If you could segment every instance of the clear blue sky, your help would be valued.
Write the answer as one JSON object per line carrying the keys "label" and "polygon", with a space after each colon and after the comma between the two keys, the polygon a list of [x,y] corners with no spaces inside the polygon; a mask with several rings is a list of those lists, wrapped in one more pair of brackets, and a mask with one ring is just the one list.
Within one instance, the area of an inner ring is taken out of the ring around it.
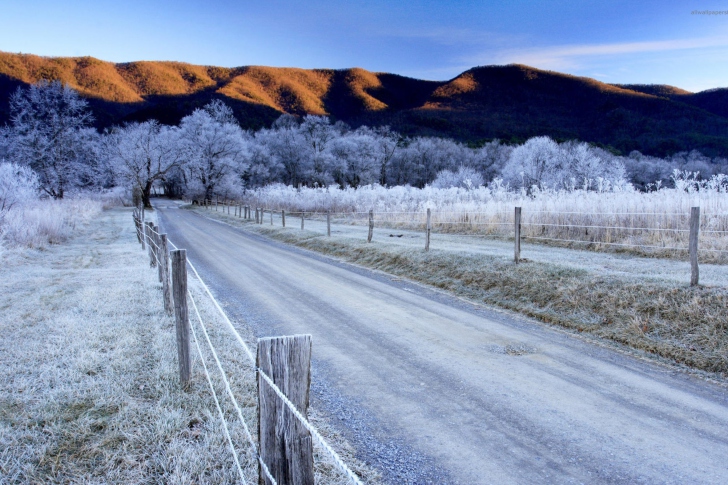
{"label": "clear blue sky", "polygon": [[653,83],[670,84],[694,91],[728,86],[728,15],[694,15],[693,10],[728,10],[728,1],[613,0],[549,1],[540,2],[520,0],[506,2],[453,0],[447,1],[278,1],[274,0],[200,1],[77,0],[68,2],[25,0],[5,0],[0,10],[0,50],[52,56],[91,56],[114,62],[141,60],[175,60],[198,64],[228,66],[257,65],[332,68],[358,67],[427,79],[446,80],[475,65],[517,63],[590,77],[613,83]]}

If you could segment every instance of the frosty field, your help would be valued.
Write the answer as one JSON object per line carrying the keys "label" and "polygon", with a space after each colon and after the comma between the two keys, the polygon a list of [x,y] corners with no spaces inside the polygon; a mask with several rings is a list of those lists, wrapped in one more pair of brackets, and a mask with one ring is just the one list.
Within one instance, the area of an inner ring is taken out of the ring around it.
{"label": "frosty field", "polygon": [[[114,209],[98,214],[92,224],[78,224],[66,243],[49,245],[45,250],[6,249],[0,269],[0,292],[3,296],[0,311],[0,476],[1,484],[42,483],[185,483],[208,484],[237,483],[239,479],[199,359],[194,359],[192,385],[188,393],[179,390],[173,320],[164,313],[157,277],[136,240],[129,209]],[[210,324],[211,336],[222,358],[239,371],[229,376],[249,423],[256,424],[254,372],[222,332],[218,316],[204,299],[198,298],[202,315]],[[257,475],[257,467],[230,404],[221,402],[248,480]],[[342,483],[330,463],[317,451],[317,475],[321,483]],[[211,374],[219,396],[223,389],[217,373]],[[330,438],[325,422],[320,422],[313,418]],[[346,455],[346,443],[337,445]],[[200,292],[191,280],[191,291]]]}

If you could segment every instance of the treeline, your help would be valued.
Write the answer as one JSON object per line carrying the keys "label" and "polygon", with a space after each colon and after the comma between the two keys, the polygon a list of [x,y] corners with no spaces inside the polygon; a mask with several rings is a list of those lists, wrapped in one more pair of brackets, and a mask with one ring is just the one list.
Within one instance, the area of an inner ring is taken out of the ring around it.
{"label": "treeline", "polygon": [[92,118],[86,102],[74,91],[58,82],[43,82],[17,91],[10,99],[11,123],[0,132],[0,158],[35,171],[40,189],[51,198],[63,198],[66,193],[86,188],[122,186],[139,188],[147,205],[153,186],[163,186],[167,194],[194,198],[235,197],[247,189],[278,182],[294,186],[323,187],[333,185],[355,187],[373,184],[472,188],[497,180],[514,189],[607,190],[632,184],[638,189],[649,190],[670,185],[673,170],[696,172],[699,179],[728,171],[728,159],[704,157],[699,151],[681,152],[664,159],[645,156],[635,151],[625,158],[580,141],[556,142],[547,137],[533,137],[521,145],[510,145],[496,140],[474,147],[448,139],[427,137],[405,137],[386,127],[353,129],[341,122],[332,123],[328,117],[282,115],[271,127],[254,132],[241,129],[230,108],[220,101],[214,101],[183,118],[179,126],[165,126],[153,120],[116,127],[99,133],[91,127]]}

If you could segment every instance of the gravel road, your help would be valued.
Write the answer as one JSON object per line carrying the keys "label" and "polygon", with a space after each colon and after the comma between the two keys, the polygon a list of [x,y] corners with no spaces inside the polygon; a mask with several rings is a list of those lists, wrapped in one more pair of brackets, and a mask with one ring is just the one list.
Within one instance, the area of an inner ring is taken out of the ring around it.
{"label": "gravel road", "polygon": [[381,471],[387,483],[529,484],[536,483],[650,483],[671,484],[728,483],[728,391],[723,387],[589,342],[543,325],[476,305],[404,281],[287,246],[211,220],[167,202],[160,202],[158,218],[174,244],[184,249],[233,318],[250,326],[257,336],[311,333],[314,345],[312,402],[355,447],[360,457]]}

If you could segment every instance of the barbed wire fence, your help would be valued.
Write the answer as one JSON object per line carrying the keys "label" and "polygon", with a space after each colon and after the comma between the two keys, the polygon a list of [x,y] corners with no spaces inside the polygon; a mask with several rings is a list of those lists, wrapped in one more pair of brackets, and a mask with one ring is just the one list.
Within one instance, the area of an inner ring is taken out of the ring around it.
{"label": "barbed wire fence", "polygon": [[[132,213],[138,242],[148,251],[150,267],[158,269],[167,313],[175,315],[178,355],[181,386],[188,388],[191,377],[190,335],[210,389],[232,457],[232,461],[241,483],[259,483],[269,485],[314,484],[312,437],[329,456],[334,465],[350,484],[362,485],[362,481],[344,461],[307,417],[310,376],[311,339],[309,335],[299,335],[259,339],[256,346],[257,356],[237,330],[191,261],[187,259],[186,250],[178,248],[153,222],[145,221],[143,209],[138,208]],[[203,296],[207,297],[224,322],[226,330],[232,335],[245,356],[257,378],[258,394],[258,440],[254,437],[251,426],[244,416],[243,409],[230,384],[230,374],[226,371],[210,336],[209,322],[205,322],[194,295],[187,285],[187,267],[191,271],[202,289]],[[224,387],[224,392],[235,411],[235,415],[242,426],[245,440],[258,465],[257,478],[248,478],[240,459],[243,454],[236,446],[221,404],[222,400],[215,388],[208,363],[202,353],[205,342]],[[191,304],[196,319],[189,319],[188,300]],[[304,361],[304,368],[292,369],[288,368]],[[244,207],[235,207],[234,213],[242,215]],[[244,214],[250,216],[249,207]],[[167,244],[174,249],[168,251]],[[167,306],[168,295],[171,305]]]}

